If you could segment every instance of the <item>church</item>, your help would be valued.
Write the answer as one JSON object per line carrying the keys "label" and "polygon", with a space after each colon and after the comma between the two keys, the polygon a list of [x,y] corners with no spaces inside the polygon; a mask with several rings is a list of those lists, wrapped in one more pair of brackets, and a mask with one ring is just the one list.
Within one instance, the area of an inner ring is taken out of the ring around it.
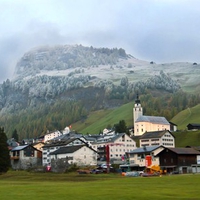
{"label": "church", "polygon": [[139,97],[138,93],[136,98],[133,110],[134,134],[134,136],[140,136],[144,134],[145,132],[158,131],[166,130],[170,130],[170,124],[166,119],[165,117],[155,116],[147,116],[143,115],[143,109],[140,102]]}

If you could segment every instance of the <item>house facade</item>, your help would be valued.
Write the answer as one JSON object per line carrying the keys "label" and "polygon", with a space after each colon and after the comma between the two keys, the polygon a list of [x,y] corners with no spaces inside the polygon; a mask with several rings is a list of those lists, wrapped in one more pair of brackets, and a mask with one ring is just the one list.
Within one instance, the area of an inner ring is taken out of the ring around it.
{"label": "house facade", "polygon": [[147,161],[146,157],[149,156],[151,157],[151,165],[160,165],[159,158],[157,155],[165,148],[162,146],[143,146],[145,147],[138,148],[129,152],[127,152],[127,156],[129,160],[129,162],[128,164],[130,168],[138,170],[143,170],[146,166],[147,168]]}
{"label": "house facade", "polygon": [[106,146],[109,146],[109,150],[108,155],[109,153],[109,159],[111,163],[119,163],[123,160],[126,153],[127,152],[129,152],[136,148],[136,142],[128,135],[124,133],[120,133],[118,134],[103,136],[97,139],[95,142],[91,143],[92,147],[93,148],[97,151],[99,156],[98,159],[100,161],[105,162],[106,160]]}
{"label": "house facade", "polygon": [[161,145],[165,147],[175,147],[175,138],[173,134],[169,131],[167,130],[163,130],[165,131],[160,131],[146,132],[141,136],[139,141],[140,143],[140,147],[145,146],[156,146]]}
{"label": "house facade", "polygon": [[75,164],[78,166],[82,166],[97,165],[97,152],[93,149],[84,144],[85,145],[79,145],[62,147],[55,151],[50,154],[51,160],[52,162],[50,163],[54,163],[59,160],[63,160],[62,159],[69,164]]}
{"label": "house facade", "polygon": [[46,166],[51,163],[51,158],[50,154],[59,149],[62,147],[70,146],[81,145],[85,144],[85,142],[79,138],[63,138],[61,139],[55,140],[55,141],[53,140],[49,143],[45,144],[43,147],[42,158],[42,162],[43,166]]}
{"label": "house facade", "polygon": [[14,148],[10,151],[11,164],[12,168],[16,170],[27,169],[34,167],[41,166],[42,164],[42,152],[33,147],[34,146],[28,145],[24,145],[22,146],[18,146]]}
{"label": "house facade", "polygon": [[192,148],[165,148],[165,149],[158,154],[158,155],[160,162],[160,166],[162,169],[166,169],[168,173],[176,171],[176,172],[181,173],[191,173],[200,172],[200,152]]}
{"label": "house facade", "polygon": [[46,142],[53,139],[62,135],[63,134],[59,131],[54,131],[49,133],[48,133],[45,135],[44,136],[43,142],[45,143]]}

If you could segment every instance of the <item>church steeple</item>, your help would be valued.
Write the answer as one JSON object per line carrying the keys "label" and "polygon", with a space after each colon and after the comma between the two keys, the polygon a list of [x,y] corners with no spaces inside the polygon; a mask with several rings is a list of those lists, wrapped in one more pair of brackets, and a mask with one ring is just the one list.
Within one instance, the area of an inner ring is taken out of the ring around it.
{"label": "church steeple", "polygon": [[[137,92],[137,98],[136,96],[135,104],[133,110],[133,116],[134,120],[133,118],[134,129],[136,129],[136,123],[137,119],[141,116],[143,116],[143,109],[140,102],[139,95]],[[135,133],[137,133],[137,130],[134,130]]]}
{"label": "church steeple", "polygon": [[139,95],[137,92],[137,98],[136,96],[135,104],[140,104]]}

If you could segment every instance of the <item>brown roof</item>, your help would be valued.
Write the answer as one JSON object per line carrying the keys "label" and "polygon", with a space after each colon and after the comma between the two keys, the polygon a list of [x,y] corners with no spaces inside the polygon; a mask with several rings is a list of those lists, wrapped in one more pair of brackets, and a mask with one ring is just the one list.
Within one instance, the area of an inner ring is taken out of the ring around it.
{"label": "brown roof", "polygon": [[177,154],[187,154],[196,155],[200,155],[200,152],[196,150],[193,148],[167,148]]}
{"label": "brown roof", "polygon": [[166,130],[161,130],[163,131],[158,131],[146,132],[139,138],[142,139],[146,138],[144,139],[149,138],[161,138],[164,134],[168,132],[169,133],[174,137],[174,136],[170,131]]}

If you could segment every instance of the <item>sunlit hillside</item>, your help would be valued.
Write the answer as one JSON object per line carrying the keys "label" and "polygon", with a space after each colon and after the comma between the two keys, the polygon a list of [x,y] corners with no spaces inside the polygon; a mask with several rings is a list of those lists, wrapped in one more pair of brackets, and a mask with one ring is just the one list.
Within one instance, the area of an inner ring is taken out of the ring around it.
{"label": "sunlit hillside", "polygon": [[187,128],[188,123],[199,123],[200,125],[200,104],[196,106],[182,111],[175,116],[171,121],[178,125],[178,129],[181,130],[186,130]]}
{"label": "sunlit hillside", "polygon": [[79,131],[84,134],[96,134],[103,130],[104,128],[109,127],[113,127],[113,125],[119,123],[120,120],[124,120],[125,121],[127,126],[133,126],[133,109],[134,103],[132,102],[129,103],[124,105],[118,108],[111,110],[104,110],[93,112],[91,113],[85,121],[80,121],[76,123],[72,124],[73,129],[77,131]]}

